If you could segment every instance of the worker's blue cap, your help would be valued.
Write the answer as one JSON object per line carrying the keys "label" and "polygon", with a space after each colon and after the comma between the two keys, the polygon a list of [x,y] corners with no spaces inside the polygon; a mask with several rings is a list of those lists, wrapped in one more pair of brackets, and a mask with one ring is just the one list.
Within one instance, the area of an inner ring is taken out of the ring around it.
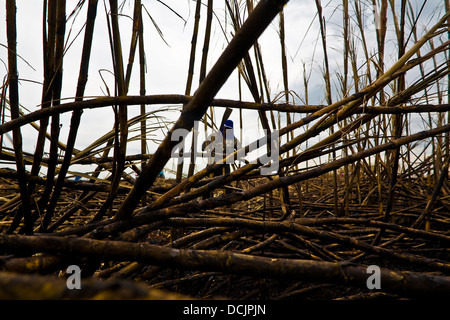
{"label": "worker's blue cap", "polygon": [[226,122],[224,124],[224,128],[227,128],[232,129],[233,127],[233,121],[231,120],[226,120]]}

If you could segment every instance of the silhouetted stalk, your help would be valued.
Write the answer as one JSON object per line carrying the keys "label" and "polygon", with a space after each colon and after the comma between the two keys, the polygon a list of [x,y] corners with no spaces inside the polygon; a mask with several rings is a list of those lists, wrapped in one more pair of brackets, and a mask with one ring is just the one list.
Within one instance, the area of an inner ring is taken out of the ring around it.
{"label": "silhouetted stalk", "polygon": [[[6,14],[8,53],[8,73],[9,95],[9,99],[11,115],[11,119],[19,118],[19,97],[18,80],[17,57],[17,38],[16,5],[15,0],[6,0]],[[21,217],[23,215],[25,223],[25,234],[33,234],[33,222],[31,216],[30,198],[28,193],[22,149],[22,137],[20,128],[13,129],[13,141],[15,157],[21,201],[22,205],[20,213],[16,213],[17,217]]]}
{"label": "silhouetted stalk", "polygon": [[[213,14],[213,0],[208,0],[207,9],[207,15],[205,33],[203,48],[202,53],[202,57],[199,78],[199,85],[203,81],[206,75],[207,71],[207,62],[210,42],[211,34],[211,30]],[[188,172],[188,177],[193,176],[196,163],[196,152],[195,147],[197,144],[198,134],[193,131],[192,137],[191,150],[191,154]],[[206,122],[206,116],[205,119]]]}
{"label": "silhouetted stalk", "polygon": [[[64,42],[66,18],[65,15],[66,5],[66,1],[56,1],[55,22],[56,23],[49,28],[55,30],[54,38],[55,36],[54,47],[51,48],[54,52],[51,66],[52,70],[51,89],[52,105],[57,106],[60,102],[62,83],[62,68],[65,40]],[[47,173],[47,183],[45,186],[44,192],[38,202],[39,210],[42,213],[47,207],[53,188],[55,177],[58,154],[58,145],[60,129],[60,119],[58,114],[52,115],[51,128],[50,149],[49,151],[50,157]],[[46,213],[43,223],[44,225],[51,218],[52,212]],[[48,34],[53,37],[53,31]]]}
{"label": "silhouetted stalk", "polygon": [[[397,147],[392,153],[391,161],[389,165],[391,169],[390,174],[390,182],[388,192],[388,198],[383,218],[385,222],[388,222],[393,206],[395,199],[395,190],[397,182],[400,157],[400,147]],[[398,51],[398,58],[401,58],[405,52],[405,45],[404,41],[406,5],[406,1],[402,0],[401,11],[400,16],[401,14],[400,26],[397,31]],[[394,139],[400,138],[403,130],[403,119],[402,115],[394,115],[393,128],[393,133]],[[405,88],[405,76],[401,75],[397,80],[395,91],[397,93],[402,92]],[[373,241],[374,246],[380,240],[384,233],[384,229],[381,229]],[[392,6],[392,10],[395,17],[395,8]],[[391,1],[391,7],[393,4]]]}
{"label": "silhouetted stalk", "polygon": [[[328,58],[326,36],[326,31],[325,18],[322,14],[322,8],[320,0],[315,0],[318,16],[321,35],[322,43],[324,58],[324,74],[326,101],[327,105],[332,105],[332,96],[329,65]],[[336,215],[340,214],[339,213],[338,200],[337,171],[333,171],[333,191],[335,208],[334,209]],[[330,125],[330,134],[334,134],[334,127]],[[332,154],[333,159],[336,159],[336,153]]]}
{"label": "silhouetted stalk", "polygon": [[[348,0],[343,0],[343,38],[344,44],[343,77],[342,91],[343,97],[347,95],[348,72],[349,48],[349,7]],[[351,186],[349,180],[349,170],[348,165],[344,166],[344,170],[345,186],[343,200],[343,207],[345,216],[349,216],[349,206],[351,190]],[[343,153],[344,157],[348,155],[348,149],[344,148]],[[347,137],[348,136],[344,135],[343,140],[343,144],[347,144]],[[345,120],[344,125],[348,122]]]}
{"label": "silhouetted stalk", "polygon": [[[118,111],[114,106],[115,114],[115,134],[114,153],[115,161],[113,167],[111,189],[107,199],[97,214],[96,219],[101,218],[111,206],[116,196],[119,185],[125,166],[125,158],[127,146],[128,129],[128,125],[127,121],[128,117],[128,111],[126,105],[119,104]],[[119,96],[126,96],[127,92],[127,84],[125,81],[124,68],[121,41],[118,18],[119,14],[118,9],[117,0],[110,0],[110,15],[112,38],[112,45],[114,68],[115,82]]]}
{"label": "silhouetted stalk", "polygon": [[[71,162],[79,127],[83,110],[75,110],[72,114],[69,133],[63,162],[60,169],[57,180],[50,203],[47,209],[47,214],[49,217],[42,223],[42,230],[46,229],[49,223],[59,199],[69,167]],[[75,101],[83,101],[83,98],[87,81],[92,44],[92,41],[96,16],[97,12],[98,0],[90,0],[89,2],[86,23],[86,28],[82,54],[81,59],[77,88],[75,97]]]}
{"label": "silhouetted stalk", "polygon": [[[445,136],[445,138],[446,158],[450,158],[450,135],[448,132]],[[445,0],[445,12],[448,13],[450,12],[450,2],[449,0]],[[449,104],[450,100],[450,86],[448,86],[447,89],[447,101]],[[450,55],[450,50],[446,52],[447,59],[447,63],[450,68],[450,59],[448,58]],[[447,112],[447,123],[450,123],[450,112]],[[448,29],[447,32],[447,36],[450,37],[450,29]],[[447,78],[447,83],[450,83],[450,74]],[[447,22],[450,26],[450,17],[447,21]],[[446,185],[448,186],[448,181],[446,181]]]}
{"label": "silhouetted stalk", "polygon": [[[44,76],[41,105],[43,110],[44,109],[52,106],[52,92],[53,94],[52,86],[54,74],[54,68],[53,70],[55,49],[56,25],[56,8],[57,2],[54,0],[45,0],[43,4],[43,65]],[[31,176],[38,176],[41,168],[41,160],[43,156],[47,132],[47,128],[49,123],[49,117],[41,119],[40,123],[39,132],[36,144],[34,161],[31,170]],[[29,188],[30,195],[34,192],[35,183],[30,183]],[[37,213],[34,214],[36,217]]]}
{"label": "silhouetted stalk", "polygon": [[[383,0],[381,6],[381,12],[375,12],[374,21],[379,23],[376,27],[377,31],[376,33],[377,39],[378,55],[378,59],[376,67],[378,79],[384,72],[384,58],[385,40],[387,28],[387,0]],[[379,208],[380,215],[383,211],[383,203],[382,168],[380,164],[382,162],[381,155],[376,155],[375,163],[377,174],[377,184]],[[381,115],[378,120],[379,124],[376,130],[378,131],[375,135],[375,146],[383,142],[383,140],[380,141],[380,136],[388,137],[386,122],[386,115]],[[384,89],[381,89],[379,96],[380,105],[385,105],[385,96]],[[371,1],[376,9],[378,6],[375,0]],[[383,134],[379,133],[384,129]],[[379,17],[375,15],[379,13]]]}
{"label": "silhouetted stalk", "polygon": [[[142,5],[141,0],[136,0],[136,8],[139,8],[139,17],[138,15],[139,23],[138,33],[139,41],[139,54],[140,76],[140,95],[145,97],[146,93],[146,58],[144,44],[144,29],[142,15]],[[147,135],[146,130],[146,126],[147,122],[144,116],[146,113],[146,108],[145,104],[140,104],[140,113],[142,117],[141,124],[141,154],[147,154],[147,144],[146,137]],[[145,204],[147,201],[146,195],[144,194],[142,201]],[[144,167],[144,162],[141,166],[141,172]]]}
{"label": "silhouetted stalk", "polygon": [[[188,72],[187,82],[186,84],[185,95],[190,95],[191,91],[194,73],[195,63],[195,58],[197,45],[199,25],[200,20],[201,16],[201,4],[202,6],[201,0],[197,0],[195,14],[193,33],[191,41],[191,47],[189,63]],[[176,178],[176,182],[181,182],[183,173],[184,161],[182,160],[184,149],[185,142],[183,140],[182,145],[180,152],[180,159],[178,159]],[[206,127],[206,121],[205,123],[205,129]]]}

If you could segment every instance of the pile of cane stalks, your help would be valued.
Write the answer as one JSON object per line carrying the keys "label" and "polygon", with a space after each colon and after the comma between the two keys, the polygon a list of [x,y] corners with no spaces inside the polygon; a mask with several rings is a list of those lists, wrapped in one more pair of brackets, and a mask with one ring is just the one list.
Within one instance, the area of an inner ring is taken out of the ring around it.
{"label": "pile of cane stalks", "polygon": [[[398,198],[387,222],[379,212],[378,197],[368,197],[365,205],[349,205],[346,210],[335,212],[330,174],[301,185],[301,197],[296,188],[290,188],[289,212],[280,200],[280,191],[233,205],[226,205],[213,209],[201,209],[205,200],[148,212],[144,208],[140,213],[125,221],[116,221],[110,217],[96,222],[93,213],[97,212],[106,198],[107,193],[97,192],[88,201],[78,202],[84,183],[65,188],[57,211],[60,218],[72,213],[55,231],[29,235],[11,235],[7,232],[13,222],[11,217],[4,217],[0,223],[1,270],[0,274],[1,298],[76,299],[184,299],[188,298],[209,299],[225,298],[244,299],[392,299],[448,296],[450,288],[449,269],[450,237],[448,233],[450,220],[448,195],[435,202],[433,212],[426,208],[428,193],[422,179],[410,181],[397,194]],[[237,182],[225,187],[235,192],[245,192],[249,187],[264,183],[267,178],[258,177]],[[71,274],[66,270],[73,264],[81,269],[81,290],[68,289],[67,282]],[[3,201],[15,197],[18,188],[14,180],[2,178],[1,188]],[[155,188],[173,188],[175,181],[158,181]],[[370,191],[369,181],[360,184],[362,195]],[[371,272],[369,266],[377,266],[379,273]],[[224,195],[226,190],[215,190],[217,196]],[[382,281],[377,285],[376,275]]]}

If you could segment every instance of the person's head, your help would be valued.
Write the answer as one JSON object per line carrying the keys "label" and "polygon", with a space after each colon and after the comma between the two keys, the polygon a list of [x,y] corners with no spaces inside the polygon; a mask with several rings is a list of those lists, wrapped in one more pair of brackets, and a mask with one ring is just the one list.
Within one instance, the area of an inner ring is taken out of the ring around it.
{"label": "person's head", "polygon": [[228,129],[233,129],[233,121],[231,120],[226,120],[224,124],[224,128],[225,130]]}
{"label": "person's head", "polygon": [[222,134],[225,134],[227,132],[231,132],[232,134],[233,130],[233,121],[231,120],[226,120],[223,127],[222,132]]}

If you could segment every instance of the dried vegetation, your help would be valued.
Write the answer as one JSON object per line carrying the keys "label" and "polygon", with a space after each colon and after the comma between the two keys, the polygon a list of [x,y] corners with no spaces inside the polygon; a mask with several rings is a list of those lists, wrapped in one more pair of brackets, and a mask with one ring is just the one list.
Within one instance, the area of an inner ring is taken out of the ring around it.
{"label": "dried vegetation", "polygon": [[[226,24],[231,24],[234,35],[210,70],[207,65],[212,26],[216,22],[213,1],[195,1],[195,18],[185,95],[147,95],[144,27],[156,24],[140,1],[80,1],[70,15],[82,19],[80,12],[86,12],[77,88],[72,102],[61,96],[65,59],[68,16],[65,0],[44,0],[45,33],[41,109],[29,112],[20,103],[18,71],[16,0],[6,0],[7,71],[1,93],[1,163],[15,166],[0,169],[0,298],[123,298],[177,299],[188,298],[286,299],[391,299],[450,296],[450,207],[448,169],[450,156],[449,71],[449,1],[442,2],[430,11],[430,4],[416,7],[409,1],[375,1],[377,10],[370,18],[363,13],[372,3],[356,0],[331,1],[326,7],[318,0],[311,26],[317,27],[316,47],[325,98],[322,105],[311,105],[310,80],[314,70],[305,63],[289,71],[284,17],[291,4],[281,0],[257,1],[225,0]],[[269,176],[261,175],[262,158],[235,167],[228,176],[212,177],[211,173],[223,166],[221,162],[201,169],[194,158],[188,158],[188,173],[180,163],[171,180],[158,178],[178,142],[170,138],[177,129],[193,130],[195,121],[203,120],[205,132],[221,126],[213,120],[223,114],[222,123],[234,111],[239,114],[239,130],[246,131],[245,112],[252,112],[269,135],[278,130],[280,138],[278,171]],[[107,18],[115,84],[108,97],[85,97],[95,22],[103,5]],[[75,148],[84,109],[113,108],[115,119],[114,128],[82,150]],[[281,55],[280,65],[283,83],[281,92],[270,92],[259,36],[275,20]],[[238,70],[239,90],[249,90],[252,101],[214,98],[234,70]],[[340,61],[336,71],[330,63],[332,37],[326,35],[332,21],[339,21]],[[80,265],[83,278],[81,291],[66,288],[67,266]],[[381,290],[370,290],[367,286],[369,264],[381,267]],[[27,150],[22,144],[22,129],[31,125],[37,130],[34,150]],[[128,48],[121,39],[120,19],[133,19],[131,43]],[[297,93],[287,75],[304,69],[302,94]],[[71,113],[68,141],[60,141],[61,114]],[[197,46],[203,45],[198,89],[193,90]],[[132,71],[139,73],[140,96],[128,95]],[[148,154],[147,143],[159,129],[165,132],[154,153]],[[164,123],[158,113],[169,110],[178,117],[173,123]],[[141,154],[130,154],[126,147],[133,141],[141,141]],[[128,115],[129,106],[140,106],[141,115],[130,119]],[[75,172],[74,164],[97,168],[89,172]],[[367,30],[368,19],[376,21],[376,28]],[[12,132],[12,145],[8,146],[6,136]],[[152,105],[165,105],[164,109],[154,109]],[[84,177],[76,182],[73,175]]]}

